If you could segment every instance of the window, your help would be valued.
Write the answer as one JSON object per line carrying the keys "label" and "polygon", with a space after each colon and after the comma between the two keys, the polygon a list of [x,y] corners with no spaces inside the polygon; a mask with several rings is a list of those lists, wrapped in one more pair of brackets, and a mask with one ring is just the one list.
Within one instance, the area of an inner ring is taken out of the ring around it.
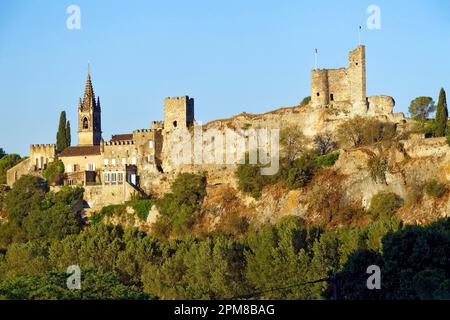
{"label": "window", "polygon": [[332,94],[330,94],[330,100],[333,101],[334,101],[334,95]]}
{"label": "window", "polygon": [[173,126],[176,127],[177,127],[177,121],[173,121]]}
{"label": "window", "polygon": [[66,171],[70,173],[71,171],[72,173],[72,168],[70,164],[66,166]]}
{"label": "window", "polygon": [[104,164],[106,167],[109,163],[109,160],[108,159],[104,159]]}
{"label": "window", "polygon": [[136,159],[134,156],[131,161],[132,166],[133,165],[136,165]]}
{"label": "window", "polygon": [[80,168],[78,164],[74,164],[73,168],[74,172],[76,172],[80,171]]}
{"label": "window", "polygon": [[154,155],[149,155],[148,158],[148,162],[153,162],[154,160]]}
{"label": "window", "polygon": [[116,184],[117,180],[117,174],[115,173],[111,173],[111,184]]}
{"label": "window", "polygon": [[104,181],[106,185],[109,185],[110,183],[110,173],[104,173]]}
{"label": "window", "polygon": [[318,98],[320,95],[320,93],[318,91],[317,94]]}
{"label": "window", "polygon": [[153,140],[149,140],[149,148],[153,148],[154,146],[154,141]]}
{"label": "window", "polygon": [[86,170],[89,171],[95,171],[95,164],[90,163],[86,165]]}
{"label": "window", "polygon": [[125,167],[126,163],[126,158],[122,158],[122,165],[124,165]]}
{"label": "window", "polygon": [[88,124],[88,119],[85,117],[83,120],[83,129],[88,129],[89,125]]}
{"label": "window", "polygon": [[111,159],[111,163],[114,167],[116,164],[116,159]]}
{"label": "window", "polygon": [[123,184],[123,173],[118,173],[118,184]]}

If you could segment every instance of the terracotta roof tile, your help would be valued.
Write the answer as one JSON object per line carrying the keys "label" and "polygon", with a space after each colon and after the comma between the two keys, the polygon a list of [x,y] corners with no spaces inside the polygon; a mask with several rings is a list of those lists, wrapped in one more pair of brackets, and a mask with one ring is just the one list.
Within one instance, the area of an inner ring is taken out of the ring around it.
{"label": "terracotta roof tile", "polygon": [[82,156],[95,155],[99,155],[101,154],[100,150],[100,146],[96,145],[97,146],[79,146],[69,147],[67,148],[57,156],[61,157],[67,157]]}
{"label": "terracotta roof tile", "polygon": [[133,140],[133,134],[115,134],[117,135],[112,135],[112,137],[110,141],[112,142],[116,141],[120,141]]}

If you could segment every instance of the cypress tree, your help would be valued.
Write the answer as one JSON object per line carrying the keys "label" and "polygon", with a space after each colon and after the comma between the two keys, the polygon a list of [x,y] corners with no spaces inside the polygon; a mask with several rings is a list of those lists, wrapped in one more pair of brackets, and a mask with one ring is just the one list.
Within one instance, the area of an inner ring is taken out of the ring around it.
{"label": "cypress tree", "polygon": [[71,145],[71,132],[70,121],[67,121],[66,132],[66,147],[72,146]]}
{"label": "cypress tree", "polygon": [[58,152],[62,152],[67,146],[66,131],[66,123],[67,123],[66,119],[66,115],[65,111],[62,111],[60,115],[58,131],[57,130],[56,143],[56,147]]}
{"label": "cypress tree", "polygon": [[435,134],[436,137],[442,137],[446,135],[447,124],[448,118],[448,113],[445,90],[442,87],[439,95],[439,99],[437,107],[435,122],[436,125]]}

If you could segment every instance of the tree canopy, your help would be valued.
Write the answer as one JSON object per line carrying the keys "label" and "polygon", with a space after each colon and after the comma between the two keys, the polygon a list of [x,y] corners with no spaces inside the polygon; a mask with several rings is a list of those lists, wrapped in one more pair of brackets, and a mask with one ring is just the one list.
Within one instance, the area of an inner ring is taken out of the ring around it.
{"label": "tree canopy", "polygon": [[421,121],[425,121],[430,113],[434,112],[436,110],[436,106],[432,98],[430,97],[420,96],[422,97],[418,97],[411,101],[408,111],[412,117],[416,118]]}

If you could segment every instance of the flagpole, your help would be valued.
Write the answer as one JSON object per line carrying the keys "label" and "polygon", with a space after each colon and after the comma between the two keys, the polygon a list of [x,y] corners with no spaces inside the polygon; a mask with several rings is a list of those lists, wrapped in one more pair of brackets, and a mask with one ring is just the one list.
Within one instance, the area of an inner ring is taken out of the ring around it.
{"label": "flagpole", "polygon": [[315,60],[315,69],[318,69],[317,62],[317,55],[318,51],[316,47],[314,52]]}
{"label": "flagpole", "polygon": [[359,41],[359,45],[361,45],[361,31],[362,27],[360,25],[359,27],[358,35]]}

